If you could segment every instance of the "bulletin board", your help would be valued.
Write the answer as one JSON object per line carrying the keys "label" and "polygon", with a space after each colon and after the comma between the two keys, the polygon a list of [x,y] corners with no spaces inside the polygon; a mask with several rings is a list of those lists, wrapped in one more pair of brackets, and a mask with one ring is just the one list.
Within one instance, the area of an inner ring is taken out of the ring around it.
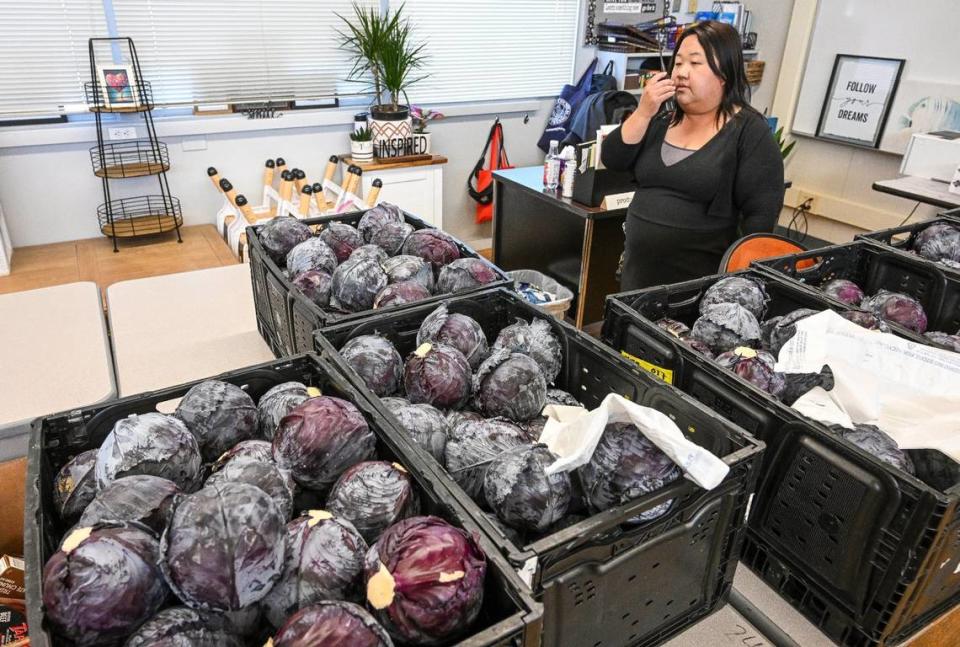
{"label": "bulletin board", "polygon": [[879,146],[879,150],[902,154],[913,133],[940,130],[960,130],[960,3],[956,0],[925,0],[919,3],[900,0],[820,0],[809,49],[793,127],[794,133],[815,136],[838,53],[905,60],[899,83]]}

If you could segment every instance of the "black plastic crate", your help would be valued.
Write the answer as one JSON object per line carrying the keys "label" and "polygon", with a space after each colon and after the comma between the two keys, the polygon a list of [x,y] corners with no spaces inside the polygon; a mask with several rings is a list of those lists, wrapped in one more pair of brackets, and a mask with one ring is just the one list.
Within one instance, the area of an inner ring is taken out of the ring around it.
{"label": "black plastic crate", "polygon": [[[714,611],[727,600],[738,558],[748,500],[753,491],[763,444],[685,395],[625,363],[588,336],[538,310],[513,293],[501,289],[453,298],[445,302],[450,311],[466,314],[478,321],[491,341],[502,328],[521,318],[529,321],[538,318],[548,321],[563,345],[564,364],[556,385],[575,395],[587,408],[595,408],[611,391],[670,415],[690,439],[721,457],[732,469],[720,487],[706,492],[684,478],[659,491],[519,546],[507,538],[431,456],[418,448],[412,448],[485,529],[513,565],[523,572],[544,606],[544,646],[549,647],[572,645],[654,645],[662,642]],[[436,305],[421,305],[400,312],[323,328],[315,336],[323,357],[330,357],[380,409],[384,416],[394,418],[336,351],[351,337],[377,332],[387,336],[404,356],[415,349],[417,332],[423,319],[433,311]],[[638,527],[624,530],[621,522],[670,499],[678,501],[667,515]]]}
{"label": "black plastic crate", "polygon": [[[484,537],[467,513],[445,489],[436,485],[432,470],[419,464],[417,456],[412,454],[405,439],[394,432],[391,424],[336,368],[313,354],[305,354],[223,374],[215,377],[241,387],[257,399],[274,385],[293,380],[320,388],[323,393],[343,398],[356,404],[378,437],[378,457],[401,461],[417,482],[421,496],[421,514],[437,515],[480,536],[480,544],[488,558],[484,603],[474,634],[455,644],[472,647],[507,645],[518,647],[537,647],[540,643],[542,610],[510,566],[497,552],[497,547]],[[26,591],[31,644],[41,647],[66,644],[49,632],[41,602],[42,569],[67,529],[58,519],[53,502],[53,479],[60,467],[76,454],[100,445],[116,421],[130,415],[155,411],[158,404],[183,396],[196,382],[116,400],[109,404],[47,416],[34,421],[29,450],[25,510]]]}
{"label": "black plastic crate", "polygon": [[[251,267],[254,277],[256,308],[264,320],[272,323],[275,335],[281,341],[281,352],[277,357],[307,352],[313,350],[313,331],[326,325],[366,318],[373,314],[373,310],[354,313],[347,313],[321,308],[301,295],[293,286],[282,270],[265,252],[259,240],[259,232],[263,225],[248,227],[247,234]],[[500,277],[498,281],[460,293],[465,294],[478,290],[500,287],[513,286],[513,281],[504,272],[484,259],[473,249],[454,237],[462,257],[480,258],[489,264]],[[345,214],[306,219],[302,221],[318,231],[328,224],[334,222],[357,225],[366,210]],[[405,221],[416,230],[434,228],[422,220],[410,214],[404,213]],[[412,304],[403,304],[380,309],[376,312],[391,313],[407,308]],[[451,295],[439,294],[416,303],[438,303]],[[258,272],[263,274],[261,291],[256,289]]]}
{"label": "black plastic crate", "polygon": [[[657,367],[657,373],[671,377],[673,384],[763,440],[768,445],[753,505],[742,560],[831,637],[844,645],[859,647],[906,636],[943,611],[960,602],[960,539],[957,506],[960,499],[960,465],[937,450],[908,450],[918,470],[918,478],[905,474],[833,434],[826,427],[801,415],[729,371],[723,369],[655,325],[655,320],[666,316],[692,325],[703,293],[719,276],[663,286],[608,297],[602,340],[611,347]],[[771,298],[767,314],[775,316],[800,307],[846,309],[813,292],[773,276],[750,270],[738,273],[764,281]]]}
{"label": "black plastic crate", "polygon": [[927,263],[941,271],[947,276],[960,279],[960,269],[950,267],[941,263],[926,259],[912,251],[915,240],[918,234],[935,224],[946,224],[960,228],[960,212],[955,216],[948,215],[952,212],[945,212],[938,217],[922,222],[875,231],[857,235],[855,239],[879,245],[885,249],[898,251],[921,263]]}
{"label": "black plastic crate", "polygon": [[928,317],[928,329],[946,332],[953,334],[960,329],[960,280],[949,279],[938,266],[913,256],[885,249],[872,243],[859,241],[776,258],[754,261],[753,267],[765,272],[785,277],[815,291],[834,303],[841,304],[823,294],[818,288],[828,281],[841,278],[851,280],[858,284],[868,296],[884,289],[909,295],[917,299],[923,307]]}

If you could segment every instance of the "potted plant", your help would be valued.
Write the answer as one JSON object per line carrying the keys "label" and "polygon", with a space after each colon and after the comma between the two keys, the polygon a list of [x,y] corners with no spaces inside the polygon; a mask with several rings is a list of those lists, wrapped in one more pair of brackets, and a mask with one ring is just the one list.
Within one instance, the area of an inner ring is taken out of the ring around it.
{"label": "potted plant", "polygon": [[359,164],[365,164],[373,161],[374,154],[372,130],[367,127],[355,130],[350,133],[351,147],[351,157],[354,163]]}
{"label": "potted plant", "polygon": [[415,43],[410,22],[403,15],[404,6],[382,14],[372,7],[363,8],[354,3],[354,22],[337,15],[346,25],[346,31],[340,31],[340,47],[351,54],[354,61],[346,80],[367,84],[374,96],[374,104],[370,109],[374,146],[380,158],[405,154],[411,142],[412,126],[406,90],[425,76],[416,74],[424,65],[426,58],[423,52],[425,45]]}
{"label": "potted plant", "polygon": [[441,112],[431,109],[424,110],[421,106],[411,105],[410,112],[415,140],[420,140],[414,142],[414,149],[419,154],[428,154],[431,150],[431,133],[426,130],[427,124],[431,121],[445,118]]}

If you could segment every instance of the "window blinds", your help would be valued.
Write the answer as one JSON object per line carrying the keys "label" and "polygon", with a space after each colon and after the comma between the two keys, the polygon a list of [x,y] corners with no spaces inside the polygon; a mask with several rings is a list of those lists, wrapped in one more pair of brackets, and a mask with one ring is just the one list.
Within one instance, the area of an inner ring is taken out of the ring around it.
{"label": "window blinds", "polygon": [[[429,56],[425,69],[428,76],[409,90],[410,101],[416,104],[555,96],[564,84],[570,82],[573,71],[579,11],[579,0],[484,0],[480,2],[451,2],[447,0],[405,0],[404,14],[410,18],[416,37],[426,43],[425,54]],[[400,0],[391,0],[392,8],[400,5]]]}
{"label": "window blinds", "polygon": [[24,1],[0,0],[0,110],[0,117],[29,117],[46,116],[84,109],[83,83],[91,80],[88,53],[88,37],[107,35],[102,0],[32,0]]}
{"label": "window blinds", "polygon": [[[362,92],[362,85],[343,81],[349,69],[347,54],[338,48],[338,29],[342,29],[337,13],[347,17],[352,16],[352,2],[347,0],[117,0],[112,0],[119,35],[134,39],[145,80],[151,82],[156,104],[218,103],[330,97],[335,93],[350,94]],[[361,6],[379,7],[379,0],[359,0]]]}

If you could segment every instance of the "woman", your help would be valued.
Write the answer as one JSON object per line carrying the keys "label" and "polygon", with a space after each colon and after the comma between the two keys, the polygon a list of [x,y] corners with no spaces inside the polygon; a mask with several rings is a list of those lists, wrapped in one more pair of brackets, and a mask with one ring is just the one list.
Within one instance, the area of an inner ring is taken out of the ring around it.
{"label": "woman", "polygon": [[[784,200],[783,165],[779,149],[764,118],[750,106],[739,35],[727,23],[702,22],[684,31],[675,48],[671,75],[661,72],[646,82],[638,109],[603,141],[602,162],[610,169],[634,172],[637,186],[625,223],[625,256],[621,287],[625,290],[684,281],[717,272],[722,255],[737,238],[750,233],[772,231]],[[660,110],[666,100],[675,99],[674,111]]]}

